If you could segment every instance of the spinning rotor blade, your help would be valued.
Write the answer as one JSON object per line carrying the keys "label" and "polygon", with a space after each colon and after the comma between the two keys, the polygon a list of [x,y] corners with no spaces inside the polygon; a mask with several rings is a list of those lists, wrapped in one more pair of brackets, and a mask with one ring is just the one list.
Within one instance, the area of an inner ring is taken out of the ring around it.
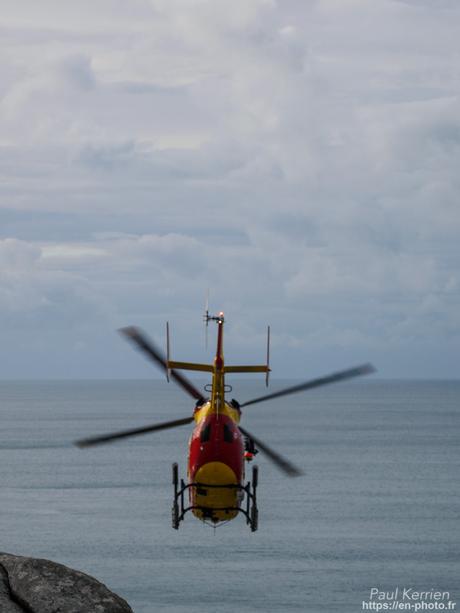
{"label": "spinning rotor blade", "polygon": [[277,467],[291,477],[301,476],[303,472],[281,455],[273,450],[246,430],[239,426],[238,427],[242,434],[253,441],[258,449],[267,455]]}
{"label": "spinning rotor blade", "polygon": [[[137,347],[143,351],[167,373],[168,371],[166,359],[163,354],[143,332],[134,326],[122,328],[118,331],[134,343]],[[175,380],[176,383],[196,400],[200,400],[204,397],[191,382],[184,376],[172,368],[170,371],[170,377]]]}
{"label": "spinning rotor blade", "polygon": [[297,385],[263,396],[251,400],[241,404],[240,407],[244,407],[253,404],[303,391],[324,385],[375,372],[376,369],[369,363],[323,377],[307,381],[307,382]]}
{"label": "spinning rotor blade", "polygon": [[134,429],[126,430],[114,433],[87,438],[76,441],[75,445],[81,448],[83,448],[100,444],[111,442],[118,439],[144,434],[165,429],[173,428],[191,423],[195,418],[190,417],[143,427]]}

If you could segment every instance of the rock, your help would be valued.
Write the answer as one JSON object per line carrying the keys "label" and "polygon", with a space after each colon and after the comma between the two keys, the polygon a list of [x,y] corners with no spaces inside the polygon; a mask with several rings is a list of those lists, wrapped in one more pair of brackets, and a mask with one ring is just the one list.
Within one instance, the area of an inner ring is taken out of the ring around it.
{"label": "rock", "polygon": [[105,586],[90,576],[49,560],[17,556],[0,552],[0,613],[134,613],[124,599],[113,593]]}
{"label": "rock", "polygon": [[24,609],[17,604],[12,599],[9,587],[8,576],[5,570],[0,566],[0,611],[3,613],[23,613]]}

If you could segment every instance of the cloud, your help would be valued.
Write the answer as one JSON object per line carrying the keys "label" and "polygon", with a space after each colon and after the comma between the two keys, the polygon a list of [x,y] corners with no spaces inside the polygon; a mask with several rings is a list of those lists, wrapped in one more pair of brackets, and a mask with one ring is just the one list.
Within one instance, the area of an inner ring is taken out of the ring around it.
{"label": "cloud", "polygon": [[68,56],[58,65],[58,72],[66,82],[73,88],[78,91],[87,91],[92,90],[95,86],[95,79],[89,58],[81,54]]}
{"label": "cloud", "polygon": [[295,360],[284,353],[284,345],[297,348],[299,360],[314,348],[326,368],[329,359],[382,356],[384,374],[404,373],[405,365],[388,356],[423,342],[438,363],[458,352],[459,250],[458,170],[460,158],[458,47],[460,7],[450,2],[289,1],[249,0],[237,2],[134,0],[129,7],[117,0],[67,6],[47,0],[25,12],[9,1],[4,8],[0,156],[2,175],[0,313],[19,334],[23,314],[28,312],[28,335],[35,324],[59,346],[55,331],[70,326],[86,348],[88,365],[100,332],[133,320],[156,330],[167,315],[178,321],[184,349],[194,346],[193,326],[208,286],[217,304],[230,312],[229,352],[258,344],[266,322],[271,322],[283,374],[290,372]]}

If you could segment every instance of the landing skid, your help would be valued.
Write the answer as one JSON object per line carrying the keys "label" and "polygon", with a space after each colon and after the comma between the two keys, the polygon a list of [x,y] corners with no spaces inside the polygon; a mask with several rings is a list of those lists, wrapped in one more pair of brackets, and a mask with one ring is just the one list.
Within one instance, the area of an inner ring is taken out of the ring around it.
{"label": "landing skid", "polygon": [[[248,481],[244,486],[240,484],[218,485],[212,485],[201,483],[191,483],[187,484],[181,479],[179,484],[178,470],[178,466],[175,462],[172,466],[172,470],[174,493],[174,497],[172,509],[172,527],[177,530],[186,513],[195,510],[199,510],[203,513],[203,518],[213,521],[213,512],[218,511],[237,511],[245,515],[247,523],[253,533],[258,529],[258,513],[256,493],[258,482],[258,466],[252,466],[252,477],[251,482]],[[236,489],[246,495],[244,506],[231,507],[211,508],[200,506],[186,506],[184,493],[191,488],[204,488]]]}

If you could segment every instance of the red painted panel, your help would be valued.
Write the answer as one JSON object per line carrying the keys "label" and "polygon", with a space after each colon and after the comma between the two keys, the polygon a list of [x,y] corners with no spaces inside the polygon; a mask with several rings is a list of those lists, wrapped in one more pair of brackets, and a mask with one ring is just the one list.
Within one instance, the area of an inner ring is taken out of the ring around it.
{"label": "red painted panel", "polygon": [[[205,464],[211,462],[222,462],[231,468],[235,474],[239,483],[242,483],[244,478],[244,441],[242,435],[234,421],[227,415],[218,414],[213,413],[206,418],[197,425],[193,432],[190,440],[189,453],[189,469],[188,474],[190,483],[194,481],[194,477],[199,468]],[[209,440],[202,440],[206,428],[210,428],[209,435]],[[224,425],[227,429],[227,437],[231,442],[224,439]]]}

